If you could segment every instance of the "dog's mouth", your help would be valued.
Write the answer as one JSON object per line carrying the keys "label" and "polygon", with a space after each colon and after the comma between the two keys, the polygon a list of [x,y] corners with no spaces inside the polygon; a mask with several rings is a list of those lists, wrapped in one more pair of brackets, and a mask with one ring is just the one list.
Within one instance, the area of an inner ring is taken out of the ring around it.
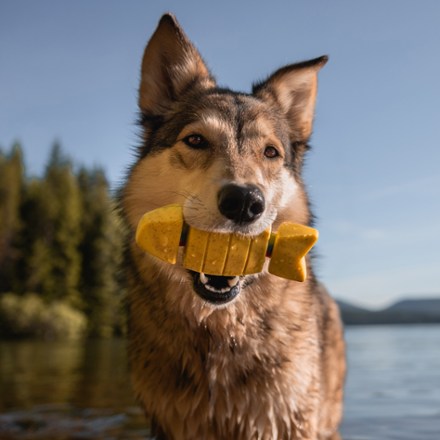
{"label": "dog's mouth", "polygon": [[204,300],[212,304],[217,305],[225,304],[231,301],[240,293],[241,287],[240,276],[218,276],[195,272],[190,270],[190,273],[193,279],[193,287],[195,292]]}

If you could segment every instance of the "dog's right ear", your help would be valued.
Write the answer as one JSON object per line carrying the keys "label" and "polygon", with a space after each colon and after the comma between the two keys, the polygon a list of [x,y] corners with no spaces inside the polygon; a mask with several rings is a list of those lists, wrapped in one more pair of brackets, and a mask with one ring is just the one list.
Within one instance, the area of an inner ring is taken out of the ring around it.
{"label": "dog's right ear", "polygon": [[151,38],[145,50],[142,63],[140,88],[139,93],[139,106],[142,113],[149,115],[162,115],[168,108],[172,101],[177,99],[190,87],[203,87],[207,88],[215,86],[215,81],[197,50],[190,41],[172,14],[163,15],[155,32]]}

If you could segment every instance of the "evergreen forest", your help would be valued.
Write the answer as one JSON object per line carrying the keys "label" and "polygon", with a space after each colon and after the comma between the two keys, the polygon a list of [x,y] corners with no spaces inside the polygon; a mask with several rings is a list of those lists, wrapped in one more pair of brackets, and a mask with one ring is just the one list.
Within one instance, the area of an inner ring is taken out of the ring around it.
{"label": "evergreen forest", "polygon": [[63,153],[58,142],[53,145],[43,173],[37,177],[27,176],[24,166],[23,150],[17,142],[9,151],[0,150],[0,338],[22,338],[29,337],[46,338],[110,337],[124,332],[124,319],[122,303],[124,292],[124,283],[119,269],[123,251],[123,232],[104,171],[99,168],[76,167]]}

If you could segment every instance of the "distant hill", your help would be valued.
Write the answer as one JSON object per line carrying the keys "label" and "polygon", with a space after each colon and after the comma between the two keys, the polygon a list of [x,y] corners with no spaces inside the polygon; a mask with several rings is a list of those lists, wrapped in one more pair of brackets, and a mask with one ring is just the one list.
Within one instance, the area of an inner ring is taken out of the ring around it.
{"label": "distant hill", "polygon": [[413,298],[401,300],[390,306],[381,310],[375,311],[353,305],[344,301],[338,301],[341,312],[342,319],[346,325],[394,324],[406,324],[429,323],[440,323],[440,294],[438,298],[429,298],[415,299]]}
{"label": "distant hill", "polygon": [[399,301],[394,304],[387,309],[388,310],[403,312],[416,312],[440,314],[440,298],[428,298],[424,299],[407,299]]}

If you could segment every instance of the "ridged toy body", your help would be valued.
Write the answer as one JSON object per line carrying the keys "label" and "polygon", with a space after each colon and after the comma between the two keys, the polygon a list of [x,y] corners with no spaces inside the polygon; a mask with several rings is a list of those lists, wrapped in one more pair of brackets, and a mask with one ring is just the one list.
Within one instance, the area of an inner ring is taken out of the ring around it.
{"label": "ridged toy body", "polygon": [[187,269],[212,275],[235,276],[257,273],[262,271],[266,258],[270,258],[268,269],[270,273],[285,278],[301,282],[305,280],[307,275],[305,256],[313,246],[318,238],[318,230],[307,226],[286,222],[281,224],[276,233],[271,232],[270,228],[255,236],[251,236],[204,231],[187,225],[184,220],[183,211],[181,205],[169,205],[146,213],[139,222],[136,234],[136,242],[143,250],[164,261],[176,265],[179,250],[179,246],[184,246],[183,265]]}

